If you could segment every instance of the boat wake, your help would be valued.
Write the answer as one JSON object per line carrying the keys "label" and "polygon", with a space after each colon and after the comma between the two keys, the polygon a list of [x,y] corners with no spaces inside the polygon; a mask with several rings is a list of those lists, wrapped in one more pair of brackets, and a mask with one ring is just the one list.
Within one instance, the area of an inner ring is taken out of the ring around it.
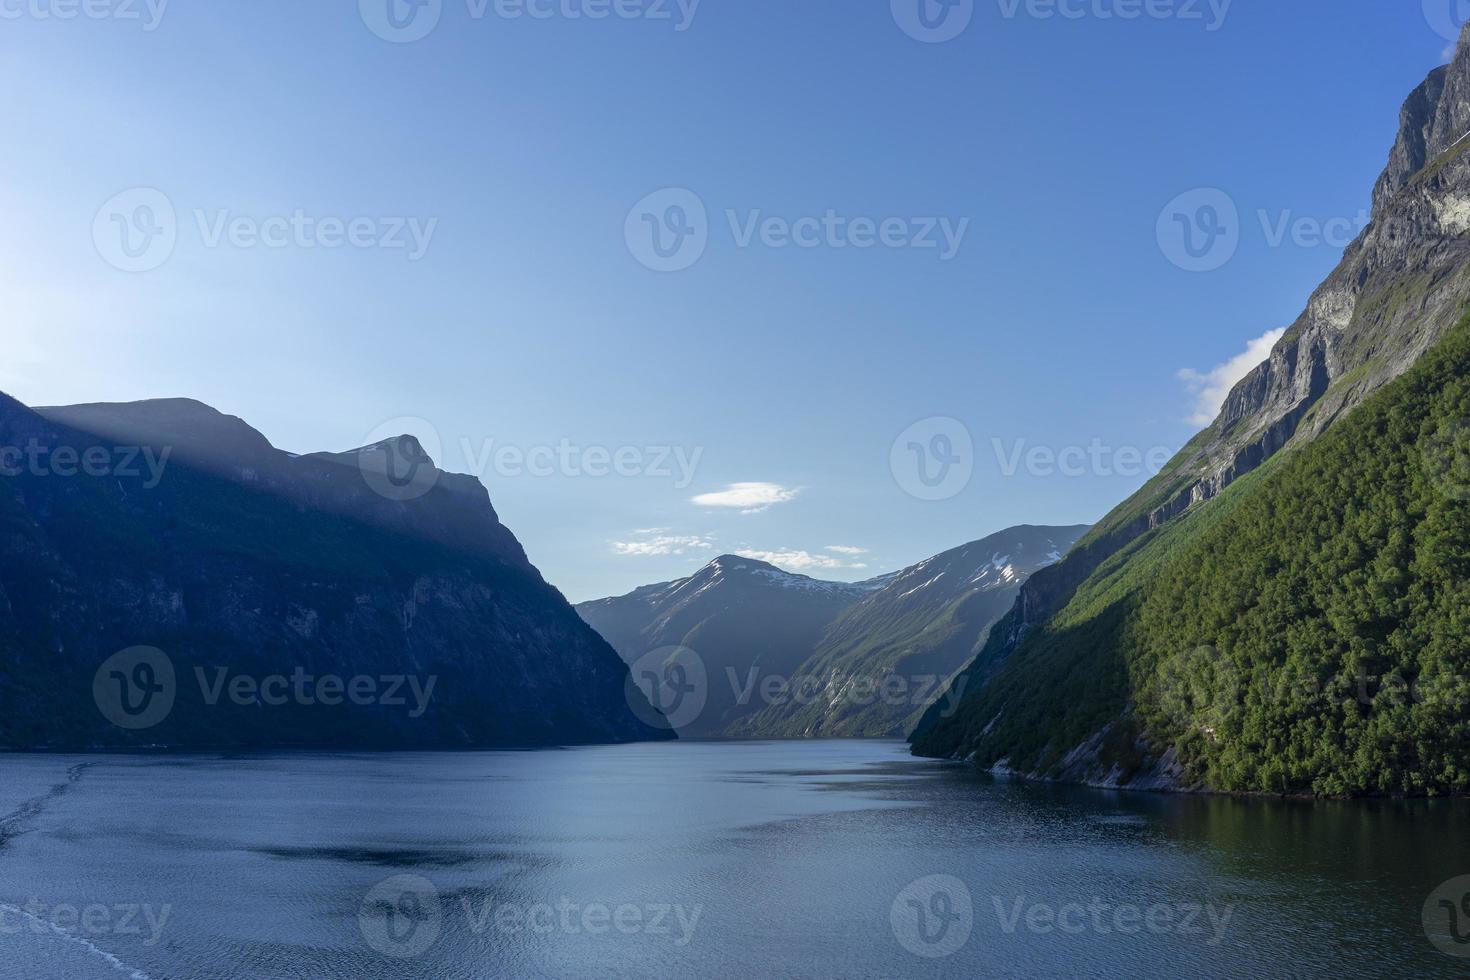
{"label": "boat wake", "polygon": [[[11,812],[0,817],[0,852],[4,851],[14,839],[27,831],[30,823],[42,814],[46,808],[77,785],[95,762],[88,762],[71,766],[66,770],[65,779],[55,784],[46,792],[23,802]],[[154,980],[148,974],[126,963],[114,954],[96,945],[84,937],[74,934],[22,908],[0,902],[0,911],[21,917],[29,921],[38,933],[42,931],[70,943],[83,947],[89,955],[97,957],[133,980]]]}
{"label": "boat wake", "polygon": [[72,766],[66,772],[66,779],[56,784],[47,792],[23,802],[12,812],[0,817],[0,851],[4,850],[13,839],[25,831],[25,825],[40,815],[46,807],[74,787],[81,779],[87,770],[97,763],[88,762]]}
{"label": "boat wake", "polygon": [[90,954],[104,961],[117,970],[126,974],[133,980],[154,980],[150,975],[129,965],[112,953],[97,946],[85,938],[67,931],[52,923],[16,906],[0,903],[0,911],[10,913],[27,919],[35,926],[60,939],[81,946]]}

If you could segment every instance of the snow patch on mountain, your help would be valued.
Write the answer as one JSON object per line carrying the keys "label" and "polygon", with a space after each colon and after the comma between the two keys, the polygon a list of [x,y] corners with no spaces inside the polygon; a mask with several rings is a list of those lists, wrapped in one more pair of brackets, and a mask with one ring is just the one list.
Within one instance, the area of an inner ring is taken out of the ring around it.
{"label": "snow patch on mountain", "polygon": [[941,572],[940,574],[901,594],[898,598],[905,598],[913,594],[934,584],[944,577],[945,573]]}

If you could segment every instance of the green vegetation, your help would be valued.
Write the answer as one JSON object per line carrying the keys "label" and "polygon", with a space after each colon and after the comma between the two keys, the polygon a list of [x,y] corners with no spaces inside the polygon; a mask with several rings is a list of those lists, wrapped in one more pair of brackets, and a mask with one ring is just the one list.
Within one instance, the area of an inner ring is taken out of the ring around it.
{"label": "green vegetation", "polygon": [[954,718],[936,723],[914,741],[920,753],[970,755],[986,766],[1005,759],[1017,770],[1055,773],[1064,754],[1111,723],[1121,722],[1102,748],[1103,762],[1134,770],[1140,762],[1118,730],[1141,730],[1155,748],[1174,745],[1193,779],[1216,790],[1330,794],[1432,794],[1470,792],[1470,442],[1470,320],[1450,333],[1406,375],[1378,392],[1312,444],[1279,454],[1205,507],[1134,542],[1101,566],[1045,626],[1032,631],[986,690],[968,699]]}

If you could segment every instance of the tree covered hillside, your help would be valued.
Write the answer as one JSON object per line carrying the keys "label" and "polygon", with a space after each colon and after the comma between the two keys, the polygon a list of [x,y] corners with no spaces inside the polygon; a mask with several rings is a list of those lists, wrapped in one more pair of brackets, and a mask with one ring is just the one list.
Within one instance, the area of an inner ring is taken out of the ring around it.
{"label": "tree covered hillside", "polygon": [[1340,795],[1382,793],[1436,794],[1470,791],[1470,409],[1470,326],[1465,320],[1408,372],[1338,422],[1317,441],[1279,455],[1196,512],[1143,538],[1105,563],[1045,625],[1031,631],[988,688],[968,700],[954,718],[921,724],[914,746],[922,754],[962,756],[1041,775],[1059,775],[1071,751],[1096,736],[1098,769],[1128,775],[1173,747],[1187,783],[1222,790]]}

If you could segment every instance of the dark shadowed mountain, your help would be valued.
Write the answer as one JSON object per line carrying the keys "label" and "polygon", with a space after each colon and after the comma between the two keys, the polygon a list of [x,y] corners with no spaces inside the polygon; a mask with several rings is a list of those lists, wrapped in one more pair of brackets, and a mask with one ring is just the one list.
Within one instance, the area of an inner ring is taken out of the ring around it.
{"label": "dark shadowed mountain", "polygon": [[707,689],[705,708],[679,732],[693,737],[901,736],[949,676],[974,655],[992,623],[1010,607],[1021,583],[1037,569],[1058,560],[1087,528],[1017,527],[945,553],[901,571],[853,584],[820,581],[747,558],[721,556],[687,579],[643,587],[625,596],[578,604],[577,610],[631,665],[667,648],[684,647],[698,655]]}
{"label": "dark shadowed mountain", "polygon": [[475,478],[441,472],[414,439],[404,437],[345,453],[296,456],[277,450],[248,424],[190,400],[170,400],[32,410],[0,394],[0,745],[16,748],[82,748],[131,745],[425,747],[514,746],[621,741],[669,736],[639,720],[649,706],[628,700],[627,668],[532,565]]}

